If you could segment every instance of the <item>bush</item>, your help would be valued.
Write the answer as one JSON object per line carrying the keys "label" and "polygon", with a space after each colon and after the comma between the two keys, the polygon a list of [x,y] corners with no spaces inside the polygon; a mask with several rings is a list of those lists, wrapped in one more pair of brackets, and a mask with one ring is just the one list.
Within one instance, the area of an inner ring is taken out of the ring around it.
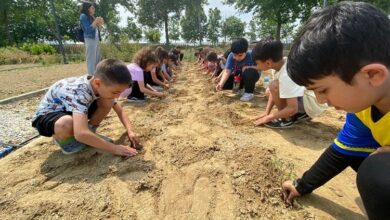
{"label": "bush", "polygon": [[9,64],[15,64],[28,63],[32,63],[36,62],[37,58],[32,56],[28,53],[17,48],[13,47],[7,47],[5,48],[0,48],[0,65]]}
{"label": "bush", "polygon": [[47,44],[39,43],[38,44],[24,43],[21,48],[23,50],[29,52],[33,55],[50,54],[54,54],[56,53],[56,49],[52,46]]}

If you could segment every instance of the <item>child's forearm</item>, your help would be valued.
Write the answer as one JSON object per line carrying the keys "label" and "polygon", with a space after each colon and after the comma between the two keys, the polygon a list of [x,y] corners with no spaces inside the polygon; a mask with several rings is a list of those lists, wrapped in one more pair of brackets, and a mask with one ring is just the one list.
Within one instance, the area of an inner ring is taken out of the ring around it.
{"label": "child's forearm", "polygon": [[112,153],[114,153],[115,147],[115,145],[111,143],[106,141],[87,129],[87,130],[79,132],[76,134],[75,135],[76,140],[81,143],[83,143],[89,146],[96,148]]}
{"label": "child's forearm", "polygon": [[132,131],[132,126],[127,114],[126,113],[120,105],[116,104],[115,104],[113,108],[117,115],[119,119],[127,131],[128,132]]}

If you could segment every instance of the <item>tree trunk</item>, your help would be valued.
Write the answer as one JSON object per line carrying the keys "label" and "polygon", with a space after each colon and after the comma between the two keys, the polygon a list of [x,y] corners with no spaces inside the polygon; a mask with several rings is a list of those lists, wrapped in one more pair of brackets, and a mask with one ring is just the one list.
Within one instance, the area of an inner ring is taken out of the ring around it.
{"label": "tree trunk", "polygon": [[277,21],[276,36],[276,40],[280,40],[281,32],[281,27],[282,23],[280,14],[278,14],[277,17]]}
{"label": "tree trunk", "polygon": [[169,39],[169,33],[168,26],[168,22],[169,18],[167,13],[164,17],[165,33],[166,41],[166,45],[169,45],[170,44]]}
{"label": "tree trunk", "polygon": [[55,6],[53,0],[50,0],[51,10],[51,12],[54,18],[55,23],[56,31],[55,35],[59,44],[60,51],[63,57],[63,60],[64,64],[68,64],[67,58],[66,57],[64,48],[62,42],[62,37],[60,33],[60,28],[59,23],[60,23],[58,18],[56,12]]}

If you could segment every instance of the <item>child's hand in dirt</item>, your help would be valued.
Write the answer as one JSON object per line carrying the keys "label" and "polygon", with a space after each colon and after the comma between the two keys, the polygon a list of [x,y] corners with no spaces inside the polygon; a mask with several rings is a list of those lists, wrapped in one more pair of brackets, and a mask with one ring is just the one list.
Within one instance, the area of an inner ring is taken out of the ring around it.
{"label": "child's hand in dirt", "polygon": [[164,88],[167,89],[171,88],[170,87],[170,86],[167,82],[165,85],[164,83]]}
{"label": "child's hand in dirt", "polygon": [[120,156],[131,157],[129,156],[134,156],[138,154],[137,150],[128,146],[122,145],[116,145],[114,149],[113,155],[114,154]]}
{"label": "child's hand in dirt", "polygon": [[262,113],[257,117],[253,120],[257,120],[262,118],[268,115],[266,114],[268,113],[264,112]]}
{"label": "child's hand in dirt", "polygon": [[167,94],[162,92],[158,92],[158,93],[157,97],[162,98],[166,97],[167,95]]}
{"label": "child's hand in dirt", "polygon": [[131,146],[136,146],[136,143],[137,145],[140,141],[140,136],[137,134],[131,131],[129,131],[128,134],[128,136],[133,145]]}
{"label": "child's hand in dirt", "polygon": [[283,199],[285,203],[290,206],[291,205],[293,205],[293,202],[295,198],[301,196],[299,192],[296,189],[294,185],[293,181],[289,180],[287,181],[285,181],[282,185],[282,189]]}
{"label": "child's hand in dirt", "polygon": [[267,123],[271,121],[270,117],[267,117],[267,115],[258,119],[254,122],[254,125],[257,126]]}
{"label": "child's hand in dirt", "polygon": [[224,86],[220,83],[218,83],[215,88],[217,92],[220,91],[222,91],[223,87]]}

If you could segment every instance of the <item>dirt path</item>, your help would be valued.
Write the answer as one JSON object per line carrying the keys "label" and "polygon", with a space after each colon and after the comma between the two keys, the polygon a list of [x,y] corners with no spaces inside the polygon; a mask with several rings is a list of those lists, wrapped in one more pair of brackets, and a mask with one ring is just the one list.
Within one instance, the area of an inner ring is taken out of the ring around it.
{"label": "dirt path", "polygon": [[[193,65],[185,64],[171,95],[164,100],[152,100],[142,105],[131,105],[123,103],[133,122],[137,132],[143,134],[143,151],[137,157],[124,159],[90,149],[77,155],[69,156],[62,155],[49,138],[41,138],[5,158],[0,160],[0,219],[94,218],[101,219],[287,219],[363,219],[362,213],[354,201],[358,196],[354,181],[355,175],[348,170],[311,195],[299,200],[300,208],[286,208],[280,198],[279,187],[282,179],[294,172],[300,174],[311,165],[335,136],[342,123],[342,113],[332,111],[311,122],[303,123],[290,130],[273,130],[262,127],[251,126],[252,119],[267,104],[263,98],[257,97],[253,103],[243,103],[225,93],[216,94],[205,78],[196,71]],[[103,134],[113,137],[118,143],[128,143],[118,119],[112,113],[99,130]]]}

